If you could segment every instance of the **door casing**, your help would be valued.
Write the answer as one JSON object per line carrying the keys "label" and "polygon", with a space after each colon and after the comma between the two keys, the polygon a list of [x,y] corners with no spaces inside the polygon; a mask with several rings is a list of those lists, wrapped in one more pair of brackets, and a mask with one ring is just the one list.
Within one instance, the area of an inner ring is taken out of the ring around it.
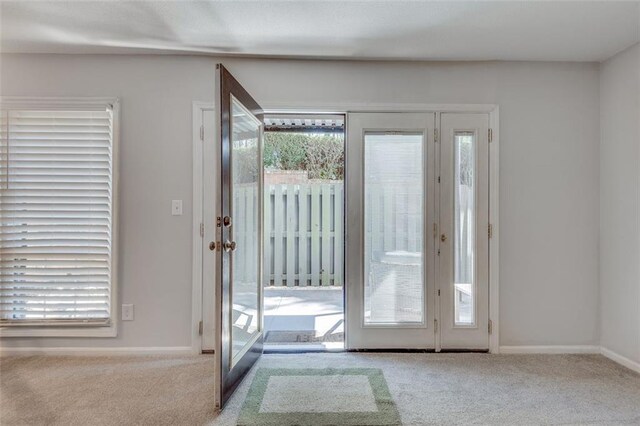
{"label": "door casing", "polygon": [[[499,146],[500,139],[499,122],[499,106],[494,104],[439,104],[417,103],[384,103],[376,104],[350,103],[276,102],[262,102],[265,114],[273,114],[297,112],[306,113],[345,114],[352,112],[403,112],[442,113],[449,112],[466,113],[483,112],[489,114],[490,128],[492,132],[492,140],[489,146],[489,221],[492,225],[492,237],[489,242],[489,315],[492,325],[492,332],[489,337],[489,353],[500,353],[499,337],[500,333],[499,298]],[[202,338],[198,332],[204,309],[203,304],[209,303],[202,300],[203,286],[215,285],[202,276],[202,268],[203,238],[200,234],[200,223],[205,223],[205,233],[207,223],[215,223],[215,217],[206,217],[202,210],[203,201],[201,192],[204,167],[210,167],[216,159],[206,157],[206,153],[203,153],[200,138],[200,119],[195,111],[200,108],[213,107],[211,102],[193,101],[193,136],[192,140],[193,152],[193,215],[192,238],[193,242],[192,317],[191,352],[199,354],[202,350]]]}

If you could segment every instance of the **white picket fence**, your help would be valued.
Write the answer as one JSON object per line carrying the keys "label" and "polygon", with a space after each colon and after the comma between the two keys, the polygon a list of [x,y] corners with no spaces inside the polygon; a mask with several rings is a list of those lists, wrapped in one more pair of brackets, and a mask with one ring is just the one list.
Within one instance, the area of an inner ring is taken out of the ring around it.
{"label": "white picket fence", "polygon": [[[271,184],[265,186],[264,199],[264,256],[263,281],[266,286],[342,286],[344,281],[343,273],[344,251],[344,197],[342,183],[311,183],[307,184]],[[382,259],[388,253],[399,252],[420,253],[423,245],[422,200],[419,187],[403,185],[372,185],[367,189],[365,231],[368,235],[365,251],[370,260]],[[460,226],[455,236],[456,257],[455,274],[458,282],[471,282],[473,239],[468,237],[473,233],[472,197],[469,188],[462,186],[458,195],[459,209],[457,213]],[[255,187],[249,186],[236,191],[235,206],[242,205],[246,212],[253,212],[257,201]],[[252,213],[236,220],[237,238],[246,240],[245,247],[258,248],[249,240],[256,237],[254,228],[242,225],[243,221],[252,222]],[[254,270],[246,265],[239,265],[238,272]],[[248,252],[246,260],[255,258],[255,254]],[[250,278],[237,276],[241,280]]]}

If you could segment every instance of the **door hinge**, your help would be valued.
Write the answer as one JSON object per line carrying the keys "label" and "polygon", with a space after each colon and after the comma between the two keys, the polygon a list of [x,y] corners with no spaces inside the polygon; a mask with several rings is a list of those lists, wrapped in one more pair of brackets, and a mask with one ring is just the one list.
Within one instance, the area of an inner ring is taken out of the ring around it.
{"label": "door hinge", "polygon": [[434,142],[437,143],[438,141],[438,129],[434,129]]}
{"label": "door hinge", "polygon": [[198,327],[198,332],[201,337],[203,334],[203,321],[200,321]]}
{"label": "door hinge", "polygon": [[438,331],[438,320],[436,319],[434,319],[434,333],[437,333]]}
{"label": "door hinge", "polygon": [[490,127],[488,130],[488,139],[489,143],[491,143],[493,138],[492,137],[492,130]]}
{"label": "door hinge", "polygon": [[441,178],[439,175],[437,181],[439,183],[441,183]]}
{"label": "door hinge", "polygon": [[439,288],[437,291],[437,295],[440,296],[441,295],[441,291]]}
{"label": "door hinge", "polygon": [[488,325],[488,333],[491,334],[492,334],[492,320],[489,320]]}
{"label": "door hinge", "polygon": [[203,141],[204,141],[204,127],[202,124],[200,127],[200,140]]}
{"label": "door hinge", "polygon": [[200,236],[203,237],[204,235],[204,223],[200,223]]}
{"label": "door hinge", "polygon": [[491,240],[493,232],[492,231],[492,224],[488,224],[488,238],[490,238]]}

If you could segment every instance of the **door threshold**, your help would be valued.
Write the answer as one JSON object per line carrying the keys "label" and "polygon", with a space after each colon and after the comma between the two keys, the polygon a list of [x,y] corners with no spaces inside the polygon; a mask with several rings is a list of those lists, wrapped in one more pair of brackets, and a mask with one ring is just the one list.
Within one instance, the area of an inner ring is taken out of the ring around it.
{"label": "door threshold", "polygon": [[305,353],[334,353],[345,352],[344,345],[342,344],[325,345],[321,344],[313,345],[292,344],[288,345],[284,344],[265,344],[263,347],[263,354],[282,354]]}
{"label": "door threshold", "polygon": [[435,353],[435,349],[429,349],[407,348],[387,348],[385,349],[381,348],[376,349],[352,349],[348,350],[349,352],[362,353]]}

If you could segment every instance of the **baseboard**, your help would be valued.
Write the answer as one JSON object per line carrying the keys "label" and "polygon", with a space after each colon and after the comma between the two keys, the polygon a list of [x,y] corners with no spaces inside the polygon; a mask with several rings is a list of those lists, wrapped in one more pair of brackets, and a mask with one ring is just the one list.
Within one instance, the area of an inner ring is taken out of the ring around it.
{"label": "baseboard", "polygon": [[539,345],[537,346],[500,346],[500,353],[503,354],[600,354],[600,347],[595,345]]}
{"label": "baseboard", "polygon": [[0,347],[0,356],[35,355],[94,356],[137,355],[185,355],[199,353],[190,346],[177,346],[175,347]]}
{"label": "baseboard", "polygon": [[602,346],[600,353],[604,356],[619,364],[620,364],[636,372],[640,373],[640,363],[632,360],[613,351]]}

